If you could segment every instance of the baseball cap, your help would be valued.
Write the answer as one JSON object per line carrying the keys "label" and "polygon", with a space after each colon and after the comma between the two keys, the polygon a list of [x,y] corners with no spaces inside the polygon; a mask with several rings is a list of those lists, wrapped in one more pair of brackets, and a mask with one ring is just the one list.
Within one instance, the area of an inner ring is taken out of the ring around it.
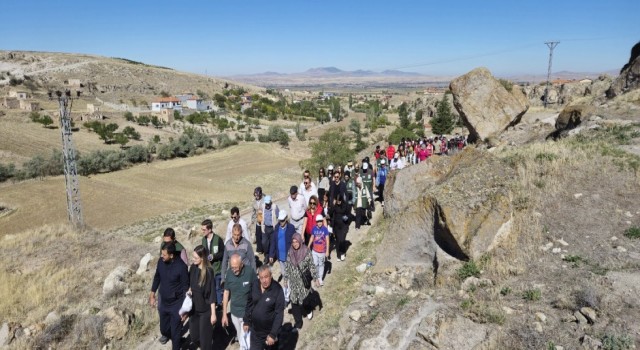
{"label": "baseball cap", "polygon": [[298,193],[298,189],[297,186],[293,185],[295,186],[291,186],[290,190],[290,194],[293,194]]}
{"label": "baseball cap", "polygon": [[368,168],[368,163],[363,163],[362,168],[363,170],[367,170]]}
{"label": "baseball cap", "polygon": [[385,159],[381,159],[381,160],[380,164],[383,165],[386,163]]}
{"label": "baseball cap", "polygon": [[267,195],[264,198],[264,203],[266,204],[270,204],[271,202],[271,196]]}
{"label": "baseball cap", "polygon": [[323,221],[324,218],[323,217],[321,214],[318,214],[316,217],[316,222],[319,221]]}
{"label": "baseball cap", "polygon": [[281,221],[286,220],[287,216],[287,214],[285,210],[280,210],[278,217],[278,220]]}
{"label": "baseball cap", "polygon": [[333,170],[334,169],[333,165],[329,165],[327,168],[327,170]]}

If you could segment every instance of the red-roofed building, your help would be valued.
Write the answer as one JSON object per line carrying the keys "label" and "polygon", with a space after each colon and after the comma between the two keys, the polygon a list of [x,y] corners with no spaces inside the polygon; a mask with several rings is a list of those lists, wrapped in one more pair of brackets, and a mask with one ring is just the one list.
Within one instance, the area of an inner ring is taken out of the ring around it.
{"label": "red-roofed building", "polygon": [[161,111],[161,110],[169,108],[177,110],[181,110],[182,106],[181,102],[178,98],[172,97],[161,97],[163,98],[159,98],[152,102],[152,111]]}

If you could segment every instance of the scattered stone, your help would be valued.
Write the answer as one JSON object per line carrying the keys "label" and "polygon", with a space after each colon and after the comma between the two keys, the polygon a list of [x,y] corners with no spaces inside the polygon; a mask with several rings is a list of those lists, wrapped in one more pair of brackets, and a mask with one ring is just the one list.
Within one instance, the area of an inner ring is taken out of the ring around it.
{"label": "scattered stone", "polygon": [[123,293],[125,295],[130,295],[132,293],[131,289],[127,288],[126,288]]}
{"label": "scattered stone", "polygon": [[30,328],[23,328],[24,336],[28,338],[29,337],[31,336],[32,332]]}
{"label": "scattered stone", "polygon": [[375,289],[375,295],[377,295],[377,296],[385,294],[386,292],[385,288],[380,286],[376,286]]}
{"label": "scattered stone", "polygon": [[359,265],[356,267],[356,271],[360,273],[364,273],[365,272],[367,268],[367,264],[366,263],[362,263],[364,264]]}
{"label": "scattered stone", "polygon": [[416,298],[419,294],[419,292],[414,290],[412,290],[407,293],[407,295],[411,298]]}
{"label": "scattered stone", "polygon": [[553,248],[552,251],[552,253],[557,254],[557,253],[561,253],[562,251],[562,249],[560,248]]}
{"label": "scattered stone", "polygon": [[613,241],[615,241],[619,239],[615,236],[612,236],[610,240]]}
{"label": "scattered stone", "polygon": [[544,215],[542,213],[535,211],[534,210],[533,215],[535,217],[540,218]]}
{"label": "scattered stone", "polygon": [[410,289],[412,285],[412,284],[407,278],[403,277],[401,277],[399,283],[402,288],[406,289]]}
{"label": "scattered stone", "polygon": [[124,338],[128,331],[134,319],[134,315],[128,312],[115,307],[111,307],[98,313],[98,316],[104,316],[106,320],[103,326],[103,331],[105,339],[110,340],[119,340]]}
{"label": "scattered stone", "polygon": [[60,317],[55,311],[51,311],[46,317],[44,321],[46,325],[50,325],[56,322],[60,319]]}
{"label": "scattered stone", "polygon": [[596,314],[595,310],[589,307],[583,307],[580,309],[580,313],[585,316],[587,320],[591,323],[595,323],[596,319]]}
{"label": "scattered stone", "polygon": [[148,266],[150,261],[151,261],[152,257],[150,253],[148,253],[142,257],[139,263],[139,266],[136,272],[137,275],[141,275],[148,270]]}
{"label": "scattered stone", "polygon": [[627,252],[627,249],[622,246],[617,246],[616,249],[617,251],[622,253]]}
{"label": "scattered stone", "polygon": [[601,349],[602,345],[601,341],[591,337],[589,335],[585,335],[580,339],[581,341],[582,346],[583,344],[583,348],[590,349]]}
{"label": "scattered stone", "polygon": [[162,240],[162,237],[160,236],[158,236],[154,238],[154,243],[156,244],[160,244]]}
{"label": "scattered stone", "polygon": [[534,322],[534,325],[535,329],[538,333],[542,333],[543,332],[543,328],[541,323],[539,322]]}
{"label": "scattered stone", "polygon": [[510,315],[514,313],[515,311],[515,310],[509,307],[505,306],[503,306],[502,309],[505,313],[506,315]]}
{"label": "scattered stone", "polygon": [[578,199],[584,195],[581,193],[576,193],[575,195],[574,193],[574,198],[577,199]]}
{"label": "scattered stone", "polygon": [[578,324],[588,324],[588,323],[587,319],[583,316],[583,314],[578,311],[575,311],[573,316],[576,318]]}
{"label": "scattered stone", "polygon": [[122,266],[118,266],[110,273],[104,281],[103,288],[103,294],[107,296],[117,295],[123,291],[127,286],[124,280],[132,271],[126,267]]}
{"label": "scattered stone", "polygon": [[569,244],[565,241],[562,239],[560,239],[555,242],[557,242],[561,245],[564,246],[568,246]]}
{"label": "scattered stone", "polygon": [[546,315],[540,312],[536,312],[535,315],[536,320],[542,323],[546,323],[546,319],[547,319]]}
{"label": "scattered stone", "polygon": [[553,242],[550,242],[546,244],[545,245],[540,247],[541,250],[546,252],[547,251],[553,247]]}
{"label": "scattered stone", "polygon": [[625,212],[625,216],[629,218],[632,218],[633,216],[633,215],[630,211],[626,211],[628,212]]}
{"label": "scattered stone", "polygon": [[377,303],[376,299],[372,299],[368,304],[368,306],[372,308],[376,307],[378,303]]}
{"label": "scattered stone", "polygon": [[10,341],[9,332],[9,326],[5,321],[0,328],[0,347],[6,345],[8,345]]}
{"label": "scattered stone", "polygon": [[570,315],[562,318],[561,321],[567,323],[572,322],[576,322],[578,321],[574,315]]}
{"label": "scattered stone", "polygon": [[555,350],[564,350],[564,347],[556,345],[555,348]]}
{"label": "scattered stone", "polygon": [[360,311],[356,310],[354,310],[349,314],[349,318],[354,321],[357,322],[358,322],[361,317],[361,315]]}

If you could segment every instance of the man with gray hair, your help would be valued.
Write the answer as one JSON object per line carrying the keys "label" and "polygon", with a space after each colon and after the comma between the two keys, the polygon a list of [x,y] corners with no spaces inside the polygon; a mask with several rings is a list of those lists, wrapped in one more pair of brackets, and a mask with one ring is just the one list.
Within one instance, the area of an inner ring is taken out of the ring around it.
{"label": "man with gray hair", "polygon": [[230,313],[233,325],[234,325],[241,350],[250,350],[250,334],[244,331],[242,320],[246,312],[247,301],[250,293],[252,283],[257,280],[255,270],[250,266],[245,266],[242,261],[242,257],[235,252],[229,259],[230,268],[226,272],[223,301],[223,311],[221,323],[223,327],[227,327],[229,323],[227,313]]}
{"label": "man with gray hair", "polygon": [[282,326],[284,315],[285,302],[282,288],[278,282],[273,280],[270,265],[266,264],[258,267],[258,279],[255,279],[251,285],[251,290],[247,300],[247,305],[243,321],[244,332],[250,331],[250,344],[252,350],[273,349],[278,339],[277,337]]}

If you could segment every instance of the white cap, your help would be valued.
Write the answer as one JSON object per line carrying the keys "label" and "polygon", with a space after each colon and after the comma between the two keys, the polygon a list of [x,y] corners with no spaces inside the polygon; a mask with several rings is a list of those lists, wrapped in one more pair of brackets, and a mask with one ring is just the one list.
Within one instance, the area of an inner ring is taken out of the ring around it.
{"label": "white cap", "polygon": [[363,170],[367,170],[368,168],[368,163],[363,163],[362,168]]}
{"label": "white cap", "polygon": [[316,222],[321,221],[325,220],[324,219],[324,217],[320,214],[319,213],[316,217]]}
{"label": "white cap", "polygon": [[399,153],[395,153],[394,156],[394,158],[398,158],[399,157]]}
{"label": "white cap", "polygon": [[281,221],[286,220],[287,216],[287,214],[285,210],[281,210],[279,211],[278,220]]}
{"label": "white cap", "polygon": [[385,159],[381,159],[381,163],[380,161],[381,165],[384,165],[386,163]]}
{"label": "white cap", "polygon": [[334,169],[333,165],[329,165],[327,168],[327,170],[333,170]]}

